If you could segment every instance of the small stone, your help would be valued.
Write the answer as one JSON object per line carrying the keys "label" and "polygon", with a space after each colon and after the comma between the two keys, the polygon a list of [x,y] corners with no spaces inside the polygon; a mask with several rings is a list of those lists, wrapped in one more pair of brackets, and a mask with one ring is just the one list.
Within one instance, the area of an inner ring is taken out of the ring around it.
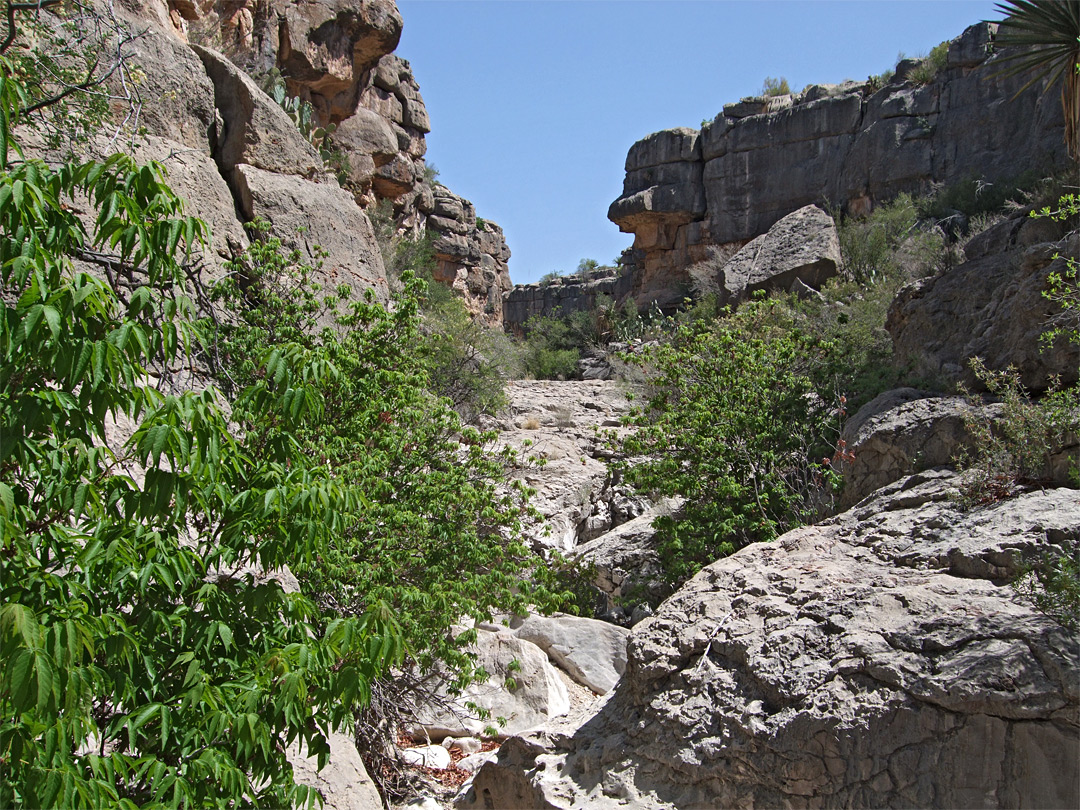
{"label": "small stone", "polygon": [[429,745],[413,748],[408,748],[401,750],[401,757],[407,764],[439,770],[444,770],[450,767],[452,763],[452,759],[447,749],[440,745]]}

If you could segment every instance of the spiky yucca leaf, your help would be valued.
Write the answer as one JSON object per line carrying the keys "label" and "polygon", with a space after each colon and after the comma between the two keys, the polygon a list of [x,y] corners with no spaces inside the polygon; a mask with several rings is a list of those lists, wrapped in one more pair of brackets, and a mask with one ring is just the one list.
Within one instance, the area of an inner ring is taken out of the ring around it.
{"label": "spiky yucca leaf", "polygon": [[1033,75],[1020,92],[1045,78],[1049,87],[1062,78],[1061,96],[1065,122],[1065,143],[1071,158],[1080,161],[1078,138],[1080,131],[1080,0],[1007,0],[996,5],[996,10],[1007,16],[999,25],[995,41],[998,45],[1013,46],[1023,49],[1000,55],[999,61],[1012,63],[1003,72],[1003,76],[1032,70]]}

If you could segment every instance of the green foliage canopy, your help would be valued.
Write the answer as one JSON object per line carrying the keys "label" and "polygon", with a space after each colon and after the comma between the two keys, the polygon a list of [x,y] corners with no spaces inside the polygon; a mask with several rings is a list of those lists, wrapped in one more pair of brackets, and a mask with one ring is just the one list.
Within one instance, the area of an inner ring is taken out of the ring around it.
{"label": "green foliage canopy", "polygon": [[472,672],[472,661],[460,651],[471,635],[454,636],[450,629],[464,617],[490,621],[493,610],[525,610],[527,606],[554,607],[559,597],[541,584],[546,571],[520,540],[520,519],[526,512],[524,487],[504,483],[513,456],[493,451],[494,434],[465,428],[449,401],[432,392],[431,358],[444,347],[441,334],[424,335],[420,313],[425,284],[407,271],[402,274],[404,289],[388,309],[369,297],[346,305],[348,289],[326,294],[312,281],[312,268],[283,252],[277,239],[257,240],[234,269],[236,276],[216,291],[238,317],[219,331],[219,348],[237,385],[247,385],[260,371],[253,359],[268,347],[305,357],[304,368],[334,368],[337,373],[311,381],[321,407],[319,421],[283,431],[277,417],[253,400],[233,408],[233,419],[245,427],[252,445],[269,448],[292,442],[311,469],[322,469],[355,496],[320,554],[292,564],[306,591],[331,612],[346,616],[361,615],[379,603],[389,605],[402,629],[413,661],[426,671],[441,659],[466,680]]}
{"label": "green foliage canopy", "polygon": [[[401,636],[381,605],[359,618],[327,620],[310,600],[260,573],[312,559],[328,534],[338,530],[355,497],[302,460],[296,443],[281,440],[268,451],[233,436],[215,390],[163,394],[150,376],[176,365],[197,337],[181,285],[183,257],[206,236],[204,224],[184,215],[159,166],[138,166],[124,156],[52,167],[22,158],[12,133],[28,98],[10,61],[0,56],[0,543],[0,807],[284,806],[317,802],[316,792],[295,785],[283,746],[293,742],[325,761],[327,731],[348,722],[372,679],[401,657]],[[259,376],[239,396],[240,409],[259,407],[286,432],[316,418],[324,406],[312,384],[335,373],[330,367],[297,366],[281,351],[262,353]],[[94,253],[138,281],[125,306],[108,286],[72,264]],[[94,222],[85,225],[74,213],[76,198],[91,200]],[[130,439],[120,439],[112,418],[133,425]]]}
{"label": "green foliage canopy", "polygon": [[643,363],[652,369],[653,394],[632,422],[639,429],[624,441],[622,450],[635,461],[621,465],[627,481],[645,492],[687,499],[680,514],[658,519],[660,556],[673,585],[693,574],[701,566],[755,541],[770,539],[817,516],[836,480],[823,457],[832,456],[833,419],[823,357],[829,346],[800,327],[793,312],[776,301],[755,300],[714,324],[699,319],[680,326],[671,341],[646,352]]}

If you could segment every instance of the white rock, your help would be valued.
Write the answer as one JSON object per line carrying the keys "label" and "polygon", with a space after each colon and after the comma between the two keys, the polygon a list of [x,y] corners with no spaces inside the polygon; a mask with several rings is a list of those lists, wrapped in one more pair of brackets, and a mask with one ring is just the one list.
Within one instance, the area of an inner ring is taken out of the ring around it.
{"label": "white rock", "polygon": [[441,770],[451,767],[452,759],[448,750],[441,745],[428,745],[412,748],[407,748],[400,751],[402,759],[408,764]]}
{"label": "white rock", "polygon": [[497,751],[489,751],[475,753],[463,758],[457,763],[457,767],[469,773],[474,773],[480,769],[484,764],[495,759],[498,753]]}
{"label": "white rock", "polygon": [[[455,711],[449,712],[441,706],[420,706],[415,709],[420,728],[411,730],[417,738],[425,734],[434,740],[447,736],[462,737],[485,735],[485,729],[496,728],[499,737],[522,733],[568,712],[571,705],[566,687],[542,650],[532,643],[518,638],[509,630],[490,631],[479,629],[476,646],[477,662],[490,676],[486,681],[469,685],[463,694],[454,698]],[[490,712],[489,719],[481,719],[465,705],[470,702]],[[505,718],[505,725],[499,725],[498,718]]]}
{"label": "white rock", "polygon": [[296,782],[318,789],[325,797],[324,810],[382,810],[383,804],[377,788],[367,773],[360,756],[351,738],[339,733],[329,735],[331,754],[327,765],[319,772],[317,758],[303,756],[296,745],[291,746],[288,752],[288,758],[293,767]]}
{"label": "white rock", "polygon": [[517,637],[534,643],[547,653],[550,658],[576,681],[599,694],[605,693],[614,687],[626,667],[626,640],[629,634],[628,629],[598,620],[565,615],[548,617],[531,615],[523,620],[517,619],[510,623]]}

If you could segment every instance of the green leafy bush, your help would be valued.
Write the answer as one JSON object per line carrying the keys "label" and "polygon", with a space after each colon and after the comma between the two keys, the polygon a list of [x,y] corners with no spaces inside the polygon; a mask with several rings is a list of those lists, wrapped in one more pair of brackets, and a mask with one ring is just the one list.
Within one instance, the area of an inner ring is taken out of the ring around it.
{"label": "green leafy bush", "polygon": [[1037,610],[1051,617],[1064,627],[1074,632],[1080,629],[1080,542],[1072,542],[1066,555],[1044,555],[1038,564],[1027,566],[1013,586],[1019,596],[1034,605]]}
{"label": "green leafy bush", "polygon": [[[471,640],[468,632],[455,637],[449,630],[464,617],[488,621],[493,611],[523,611],[527,604],[554,607],[558,598],[541,584],[545,572],[520,539],[520,519],[526,512],[523,487],[504,484],[512,456],[490,450],[494,434],[467,429],[446,401],[431,392],[431,351],[419,314],[425,283],[404,272],[404,289],[389,310],[370,299],[348,303],[346,289],[327,295],[311,282],[311,269],[283,252],[277,239],[256,240],[235,270],[237,277],[217,289],[236,321],[221,325],[217,344],[234,378],[254,367],[249,358],[268,347],[303,359],[306,367],[335,369],[311,384],[322,407],[320,422],[285,432],[257,406],[234,409],[233,418],[260,448],[292,444],[310,468],[327,470],[334,481],[356,497],[318,556],[292,564],[306,592],[328,610],[343,616],[362,615],[374,605],[388,605],[404,635],[410,659],[425,671],[444,661],[465,681],[472,675],[472,662],[460,649]],[[312,330],[313,318],[324,324],[329,313],[329,326]],[[532,571],[534,584],[524,581]]]}
{"label": "green leafy bush", "polygon": [[786,78],[782,77],[778,78],[770,77],[766,77],[763,83],[761,94],[766,97],[773,97],[791,94],[791,89]]}
{"label": "green leafy bush", "polygon": [[[1061,338],[1080,346],[1080,261],[1077,257],[1054,254],[1054,260],[1064,259],[1064,269],[1052,271],[1048,278],[1044,297],[1055,305],[1058,310],[1042,337],[1043,345],[1048,347]],[[1070,221],[1075,226],[1080,218],[1080,195],[1069,193],[1061,196],[1056,207],[1052,209],[1048,206],[1030,213],[1033,218],[1044,217],[1061,222]]]}
{"label": "green leafy bush", "polygon": [[483,325],[470,315],[460,299],[453,297],[448,300],[424,306],[423,323],[427,338],[425,342],[425,357],[432,389],[435,393],[448,399],[456,411],[469,423],[481,414],[494,415],[506,406],[505,385],[508,380],[520,378],[525,371],[521,347],[509,336],[500,330]]}
{"label": "green leafy bush", "polygon": [[[213,389],[168,395],[150,383],[150,371],[163,376],[199,338],[183,288],[185,252],[205,237],[205,225],[183,214],[158,165],[138,166],[124,156],[52,167],[22,158],[12,132],[27,98],[7,59],[0,57],[0,471],[0,806],[59,807],[112,806],[236,807],[314,805],[318,794],[295,784],[284,746],[293,742],[325,762],[329,730],[347,725],[375,677],[400,660],[401,638],[393,620],[377,606],[361,618],[333,619],[265,574],[287,564],[312,565],[325,539],[344,528],[343,516],[359,494],[342,490],[286,440],[269,446],[236,437]],[[315,389],[332,368],[290,363],[287,351],[253,358],[251,382],[239,395],[235,413],[257,410],[284,435],[319,418],[324,406]],[[122,301],[108,285],[72,267],[74,259],[96,259],[132,280]],[[95,216],[88,229],[73,212],[88,200]],[[131,423],[130,439],[120,435],[113,418]]]}
{"label": "green leafy bush", "polygon": [[525,326],[526,334],[524,344],[523,361],[526,374],[536,379],[571,379],[577,376],[577,364],[581,355],[580,349],[582,345],[581,335],[567,319],[549,316],[531,318]]}
{"label": "green leafy bush", "polygon": [[831,467],[836,427],[830,383],[816,374],[829,347],[800,327],[796,315],[776,300],[755,300],[712,325],[698,319],[679,328],[672,341],[645,352],[644,362],[653,369],[650,382],[654,392],[646,405],[631,421],[638,429],[622,443],[622,452],[636,461],[619,465],[626,480],[644,492],[687,498],[681,514],[658,519],[659,553],[672,584],[687,578],[703,565],[755,541],[770,539],[821,514],[829,501],[836,479]]}
{"label": "green leafy bush", "polygon": [[988,370],[979,358],[973,358],[971,367],[976,377],[990,393],[1001,400],[1002,412],[1000,418],[994,419],[974,415],[965,421],[974,446],[959,456],[959,466],[968,472],[961,490],[961,503],[970,507],[1002,500],[1028,487],[1045,484],[1052,479],[1052,457],[1061,451],[1069,434],[1080,430],[1080,389],[1051,390],[1039,400],[1032,400],[1021,384],[1015,369],[999,372]]}

